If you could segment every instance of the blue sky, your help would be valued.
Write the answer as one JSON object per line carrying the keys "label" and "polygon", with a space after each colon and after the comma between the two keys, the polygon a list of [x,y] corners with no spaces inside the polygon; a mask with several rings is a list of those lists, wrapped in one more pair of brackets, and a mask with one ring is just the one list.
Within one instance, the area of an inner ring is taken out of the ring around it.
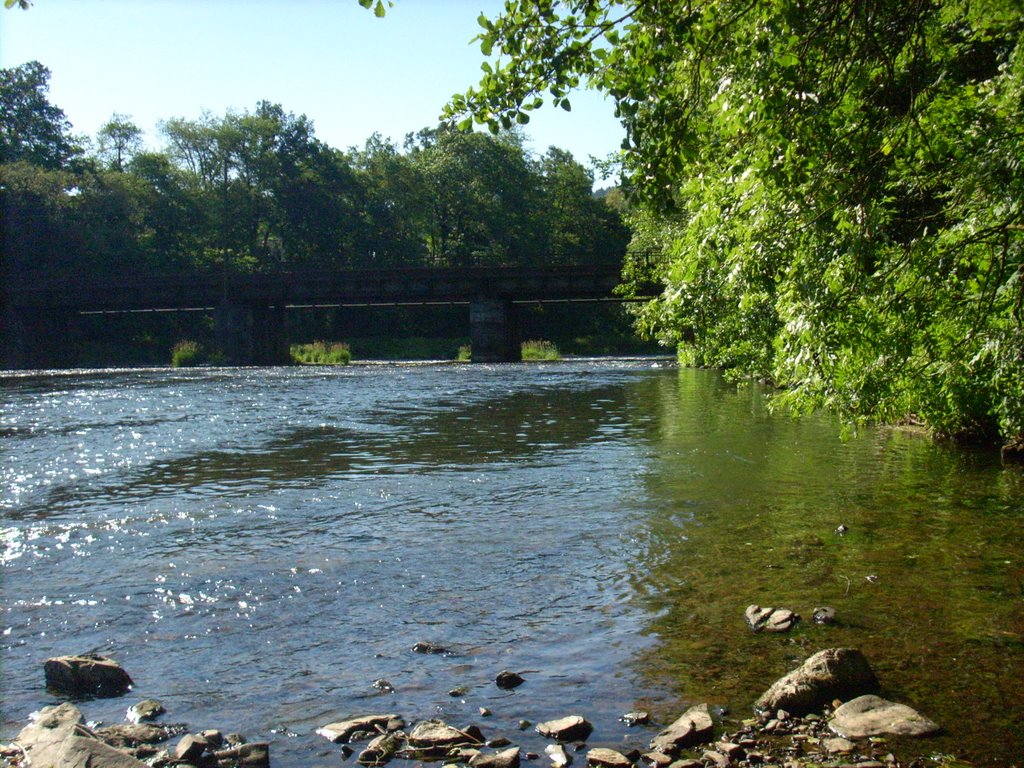
{"label": "blue sky", "polygon": [[[197,118],[204,109],[219,115],[230,109],[252,109],[261,98],[281,104],[285,110],[312,118],[318,138],[340,149],[360,145],[375,131],[400,143],[406,134],[434,124],[450,95],[478,82],[482,57],[476,44],[468,43],[478,32],[477,18],[481,11],[494,18],[504,5],[503,0],[397,0],[385,19],[377,19],[354,0],[35,0],[31,10],[0,10],[0,65],[10,68],[35,58],[51,70],[49,99],[66,113],[78,134],[92,135],[115,112],[131,116],[152,147],[162,146],[156,123],[171,117]],[[548,107],[535,114],[526,128],[532,150],[542,154],[550,144],[569,150],[581,163],[616,151],[623,135],[610,102],[594,92],[574,95],[572,113]]]}

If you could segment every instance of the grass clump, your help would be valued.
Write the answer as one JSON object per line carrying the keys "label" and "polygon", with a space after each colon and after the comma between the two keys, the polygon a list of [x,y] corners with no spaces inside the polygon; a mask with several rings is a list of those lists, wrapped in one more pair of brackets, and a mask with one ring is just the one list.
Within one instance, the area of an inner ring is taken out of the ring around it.
{"label": "grass clump", "polygon": [[521,348],[523,361],[546,361],[561,360],[561,355],[559,349],[554,343],[544,340],[530,340],[522,342]]}
{"label": "grass clump", "polygon": [[457,362],[470,362],[472,359],[472,352],[471,345],[466,344],[459,347],[456,359]]}
{"label": "grass clump", "polygon": [[189,340],[184,340],[179,342],[172,348],[171,363],[172,367],[192,367],[200,365],[208,361],[203,347],[197,342]]}
{"label": "grass clump", "polygon": [[316,341],[312,343],[291,345],[290,350],[292,359],[296,364],[313,365],[348,365],[351,361],[352,357],[349,345],[339,342],[332,342]]}

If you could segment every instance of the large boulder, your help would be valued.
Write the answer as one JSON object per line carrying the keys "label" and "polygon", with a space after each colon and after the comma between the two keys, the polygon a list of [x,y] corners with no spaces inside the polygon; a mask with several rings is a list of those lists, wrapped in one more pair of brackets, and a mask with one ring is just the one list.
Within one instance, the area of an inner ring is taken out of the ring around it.
{"label": "large boulder", "polygon": [[706,703],[693,706],[674,722],[658,734],[650,743],[651,750],[669,755],[675,755],[681,749],[699,744],[710,742],[713,736],[713,722]]}
{"label": "large boulder", "polygon": [[921,737],[935,734],[941,729],[938,725],[909,706],[889,701],[873,695],[864,695],[849,701],[836,709],[829,723],[829,728],[838,735],[846,739],[857,739],[879,736]]}
{"label": "large boulder", "polygon": [[28,764],[34,768],[146,768],[144,763],[125,753],[100,741],[90,729],[83,725],[81,712],[72,704],[65,703],[55,707],[46,707],[34,716],[34,722],[22,729],[16,740],[17,745],[23,750],[28,760]]}
{"label": "large boulder", "polygon": [[846,700],[879,691],[879,683],[867,660],[859,650],[846,648],[833,648],[816,653],[805,661],[803,665],[776,681],[755,703],[755,709],[760,712],[774,712],[781,709],[796,715],[804,715],[819,711],[835,699]]}
{"label": "large boulder", "polygon": [[127,672],[111,659],[94,654],[84,654],[50,658],[44,663],[44,670],[47,687],[62,694],[73,696],[113,697],[125,694],[131,689],[133,682]]}

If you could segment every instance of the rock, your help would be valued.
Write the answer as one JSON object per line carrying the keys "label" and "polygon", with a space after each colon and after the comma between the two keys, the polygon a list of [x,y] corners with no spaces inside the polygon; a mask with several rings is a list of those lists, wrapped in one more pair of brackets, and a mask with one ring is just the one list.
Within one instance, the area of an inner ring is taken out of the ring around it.
{"label": "rock", "polygon": [[231,748],[214,752],[213,757],[216,761],[219,768],[229,768],[234,765],[240,768],[270,768],[270,761],[269,754],[270,746],[268,742],[254,742],[237,745]]}
{"label": "rock", "polygon": [[517,726],[518,730],[525,730],[529,728],[532,724],[529,720],[522,719],[518,721]]}
{"label": "rock", "polygon": [[836,612],[834,608],[827,606],[822,607],[817,607],[813,609],[812,618],[814,623],[822,625],[830,625],[835,623],[836,619]]}
{"label": "rock", "polygon": [[728,757],[730,761],[739,761],[745,758],[745,752],[742,746],[736,743],[730,742],[719,742],[715,747],[719,752]]}
{"label": "rock", "polygon": [[853,742],[841,737],[829,738],[820,740],[820,745],[823,751],[828,754],[848,754],[852,753],[856,746]]}
{"label": "rock", "polygon": [[390,728],[392,721],[400,721],[399,715],[385,714],[383,715],[366,715],[326,725],[316,730],[316,733],[335,743],[348,742],[357,732],[376,731],[381,729],[388,730],[397,730],[397,728]]}
{"label": "rock", "polygon": [[706,764],[709,764],[715,768],[728,768],[730,761],[729,757],[717,751],[705,751],[702,756]]}
{"label": "rock", "polygon": [[512,743],[507,737],[498,737],[490,739],[485,742],[485,745],[490,748],[497,749],[510,746]]}
{"label": "rock", "polygon": [[520,753],[518,747],[512,747],[492,755],[480,753],[469,760],[469,765],[473,768],[519,768],[520,762]]}
{"label": "rock", "polygon": [[803,715],[820,710],[835,698],[846,699],[878,691],[878,681],[867,660],[859,650],[844,648],[833,648],[816,653],[805,661],[803,665],[776,681],[757,701],[754,706],[758,712],[769,712],[782,709],[797,715]]}
{"label": "rock", "polygon": [[458,686],[453,688],[448,691],[448,696],[455,698],[463,696],[468,692],[468,688],[465,686]]}
{"label": "rock", "polygon": [[745,620],[754,632],[762,631],[776,633],[785,632],[791,629],[800,619],[799,615],[788,609],[767,607],[763,608],[753,603],[745,610]]}
{"label": "rock", "polygon": [[480,707],[478,710],[480,717],[489,717],[493,714],[491,710],[486,707]]}
{"label": "rock", "polygon": [[699,760],[693,759],[683,759],[672,762],[669,768],[704,768],[704,763]]}
{"label": "rock", "polygon": [[829,728],[838,735],[847,739],[857,739],[875,736],[885,736],[918,737],[932,735],[941,730],[939,726],[910,707],[902,704],[891,702],[874,695],[864,695],[847,702],[836,709],[829,723]]}
{"label": "rock", "polygon": [[74,735],[64,740],[59,754],[53,763],[43,762],[33,755],[31,765],[35,768],[85,768],[147,768],[146,764],[128,754],[108,745],[97,739]]}
{"label": "rock", "polygon": [[127,710],[126,719],[133,723],[139,723],[152,720],[165,713],[165,709],[161,702],[153,699],[147,699],[133,705]]}
{"label": "rock", "polygon": [[623,715],[618,719],[628,727],[645,724],[649,722],[650,716],[648,712],[642,711],[633,711]]}
{"label": "rock", "polygon": [[51,658],[44,663],[44,671],[47,687],[62,694],[73,696],[113,697],[122,695],[131,689],[133,682],[129,675],[113,660],[94,654],[84,654]]}
{"label": "rock", "polygon": [[413,645],[411,650],[414,652],[424,654],[450,655],[451,651],[447,648],[438,644],[427,642],[418,642]]}
{"label": "rock", "polygon": [[65,703],[58,706],[46,707],[33,715],[33,722],[23,728],[15,742],[28,759],[26,764],[37,768],[145,768],[145,764],[131,756],[99,740],[94,733],[83,724],[81,712],[73,704]]}
{"label": "rock", "polygon": [[633,762],[624,755],[616,750],[604,748],[595,748],[587,751],[586,760],[588,766],[598,766],[602,768],[629,768]]}
{"label": "rock", "polygon": [[552,763],[555,768],[564,768],[572,763],[572,758],[565,750],[561,744],[554,744],[545,746],[545,752],[549,757]]}
{"label": "rock", "polygon": [[206,751],[209,746],[209,743],[203,736],[196,734],[186,734],[178,743],[174,751],[174,757],[178,761],[195,764],[199,762],[202,756]]}
{"label": "rock", "polygon": [[526,680],[517,673],[506,670],[498,673],[495,680],[496,685],[500,688],[507,690],[513,689],[523,684]]}
{"label": "rock", "polygon": [[671,765],[673,761],[671,757],[661,752],[651,751],[641,755],[643,761],[652,768],[667,768]]}
{"label": "rock", "polygon": [[440,720],[426,720],[417,724],[409,735],[408,740],[411,747],[426,748],[450,747],[464,745],[478,745],[483,743],[483,738],[477,738],[473,732],[460,730],[449,725]]}
{"label": "rock", "polygon": [[657,735],[650,743],[650,749],[670,755],[675,755],[681,748],[709,742],[713,734],[713,723],[706,703],[692,707],[673,723]]}
{"label": "rock", "polygon": [[550,738],[560,741],[570,741],[585,740],[591,733],[594,727],[585,719],[577,714],[541,723],[536,726],[536,731],[546,738]]}
{"label": "rock", "polygon": [[202,731],[200,735],[207,741],[208,747],[212,752],[219,749],[223,746],[225,739],[222,733],[216,729],[208,729]]}
{"label": "rock", "polygon": [[396,751],[401,747],[402,739],[398,732],[382,734],[371,740],[364,750],[357,756],[357,762],[364,765],[380,765],[389,761]]}
{"label": "rock", "polygon": [[94,730],[95,735],[109,745],[118,748],[133,748],[143,744],[156,744],[167,740],[185,730],[185,726],[177,726],[159,725],[151,723],[135,723],[133,724],[118,724]]}
{"label": "rock", "polygon": [[395,689],[391,683],[385,679],[381,678],[374,681],[373,680],[372,687],[382,693],[391,693],[395,691]]}

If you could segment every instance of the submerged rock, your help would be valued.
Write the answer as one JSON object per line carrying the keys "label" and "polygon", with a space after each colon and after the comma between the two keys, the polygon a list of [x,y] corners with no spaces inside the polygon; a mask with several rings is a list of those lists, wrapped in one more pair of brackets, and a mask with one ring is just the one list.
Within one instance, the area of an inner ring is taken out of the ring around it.
{"label": "submerged rock", "polygon": [[835,699],[846,700],[862,695],[876,692],[879,687],[878,681],[866,658],[859,650],[846,648],[833,648],[816,653],[805,661],[803,665],[776,681],[755,703],[755,709],[760,712],[774,712],[780,709],[799,715],[817,712]]}
{"label": "submerged rock", "polygon": [[133,682],[127,672],[111,659],[94,654],[83,654],[50,658],[44,664],[44,670],[47,687],[66,695],[75,696],[113,697],[122,695],[131,689]]}
{"label": "submerged rock", "polygon": [[746,610],[744,615],[747,623],[754,632],[764,631],[774,633],[786,632],[792,628],[800,619],[799,615],[788,609],[782,608],[762,607],[753,603]]}
{"label": "submerged rock", "polygon": [[505,670],[498,673],[495,680],[496,685],[500,688],[507,690],[513,689],[523,684],[525,680],[522,676],[517,673]]}
{"label": "submerged rock", "polygon": [[452,653],[447,647],[430,642],[421,642],[414,643],[411,650],[414,652],[424,654],[432,654],[443,655]]}
{"label": "submerged rock", "polygon": [[836,612],[834,608],[827,606],[822,607],[817,607],[813,609],[812,618],[814,623],[822,625],[830,625],[835,623],[836,619]]}
{"label": "submerged rock", "polygon": [[857,739],[878,736],[889,736],[918,737],[932,735],[940,731],[940,726],[908,706],[886,700],[874,695],[864,695],[847,702],[835,710],[828,727],[839,736],[848,739]]}
{"label": "submerged rock", "polygon": [[558,719],[541,723],[536,726],[536,731],[546,738],[550,738],[560,741],[569,741],[584,740],[591,734],[593,727],[586,719],[578,715],[572,715]]}
{"label": "submerged rock", "polygon": [[126,719],[133,723],[139,723],[152,720],[165,713],[165,709],[161,702],[153,699],[146,699],[129,707],[126,714]]}
{"label": "submerged rock", "polygon": [[683,748],[711,741],[713,734],[713,722],[709,713],[707,704],[700,704],[692,707],[673,723],[657,735],[650,743],[651,750],[669,755],[673,755]]}
{"label": "submerged rock", "polygon": [[635,711],[624,714],[618,719],[628,727],[631,727],[648,723],[650,719],[649,713],[645,711]]}
{"label": "submerged rock", "polygon": [[394,754],[401,748],[404,735],[399,732],[382,734],[371,740],[364,750],[357,756],[357,762],[363,765],[380,765],[389,761]]}

